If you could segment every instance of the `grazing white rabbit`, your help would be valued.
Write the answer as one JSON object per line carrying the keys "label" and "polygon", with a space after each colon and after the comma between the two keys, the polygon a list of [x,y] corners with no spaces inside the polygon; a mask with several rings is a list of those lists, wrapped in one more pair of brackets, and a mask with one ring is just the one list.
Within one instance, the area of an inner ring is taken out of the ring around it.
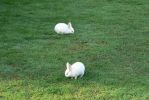
{"label": "grazing white rabbit", "polygon": [[77,62],[71,65],[67,62],[66,67],[67,68],[65,72],[65,77],[69,77],[77,79],[78,76],[82,77],[83,76],[85,71],[85,67],[83,63],[81,62]]}
{"label": "grazing white rabbit", "polygon": [[59,23],[55,25],[54,31],[59,34],[73,34],[74,32],[74,27],[73,29],[72,25],[70,21],[68,24],[63,23]]}

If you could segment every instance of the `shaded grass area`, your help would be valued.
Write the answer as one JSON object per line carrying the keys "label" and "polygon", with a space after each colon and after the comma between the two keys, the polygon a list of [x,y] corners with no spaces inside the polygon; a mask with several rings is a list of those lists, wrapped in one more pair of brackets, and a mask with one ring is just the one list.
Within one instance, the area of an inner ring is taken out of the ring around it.
{"label": "shaded grass area", "polygon": [[[90,99],[121,100],[148,100],[149,98],[149,58],[149,27],[149,1],[147,0],[123,0],[125,1],[117,0],[81,0],[77,1],[71,0],[20,0],[1,0],[0,7],[0,74],[0,99],[9,100],[45,100],[62,98],[65,99],[75,99],[77,98],[83,100]],[[86,66],[86,75],[81,79],[75,80],[71,80],[64,77],[65,64],[68,60],[71,64],[77,61],[82,61]],[[72,21],[75,31],[75,35],[58,35],[53,31],[54,25],[58,22],[67,22]]]}

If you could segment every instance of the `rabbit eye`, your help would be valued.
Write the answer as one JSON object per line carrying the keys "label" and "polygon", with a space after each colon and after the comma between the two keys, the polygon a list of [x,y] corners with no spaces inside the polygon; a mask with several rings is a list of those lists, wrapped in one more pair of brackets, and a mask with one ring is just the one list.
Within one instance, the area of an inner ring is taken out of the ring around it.
{"label": "rabbit eye", "polygon": [[69,73],[68,71],[67,76]]}

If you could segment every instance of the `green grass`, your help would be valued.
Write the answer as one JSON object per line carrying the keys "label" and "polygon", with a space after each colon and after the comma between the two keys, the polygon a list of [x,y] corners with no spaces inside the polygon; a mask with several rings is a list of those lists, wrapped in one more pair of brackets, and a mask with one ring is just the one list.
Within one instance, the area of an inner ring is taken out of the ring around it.
{"label": "green grass", "polygon": [[[91,100],[95,99],[100,100],[149,100],[149,0],[1,0],[0,3],[0,100],[38,100],[69,99]],[[65,64],[68,60],[71,64],[77,61],[83,62],[86,66],[86,73],[82,79],[74,80],[64,78]],[[66,22],[71,21],[75,30],[75,35],[58,35],[53,30],[55,24],[59,22]]]}

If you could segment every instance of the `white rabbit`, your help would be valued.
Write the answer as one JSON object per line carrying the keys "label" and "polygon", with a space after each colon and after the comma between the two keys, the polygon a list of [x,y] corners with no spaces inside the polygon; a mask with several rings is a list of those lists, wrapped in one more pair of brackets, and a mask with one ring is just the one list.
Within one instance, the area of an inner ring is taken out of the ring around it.
{"label": "white rabbit", "polygon": [[71,22],[67,23],[69,24],[61,23],[59,23],[55,25],[54,31],[59,34],[73,34],[74,33],[74,29],[71,24]]}
{"label": "white rabbit", "polygon": [[81,62],[77,62],[71,65],[67,62],[66,64],[66,68],[67,68],[65,72],[65,77],[69,77],[77,79],[78,76],[82,77],[83,76],[85,71],[85,67],[83,63]]}

